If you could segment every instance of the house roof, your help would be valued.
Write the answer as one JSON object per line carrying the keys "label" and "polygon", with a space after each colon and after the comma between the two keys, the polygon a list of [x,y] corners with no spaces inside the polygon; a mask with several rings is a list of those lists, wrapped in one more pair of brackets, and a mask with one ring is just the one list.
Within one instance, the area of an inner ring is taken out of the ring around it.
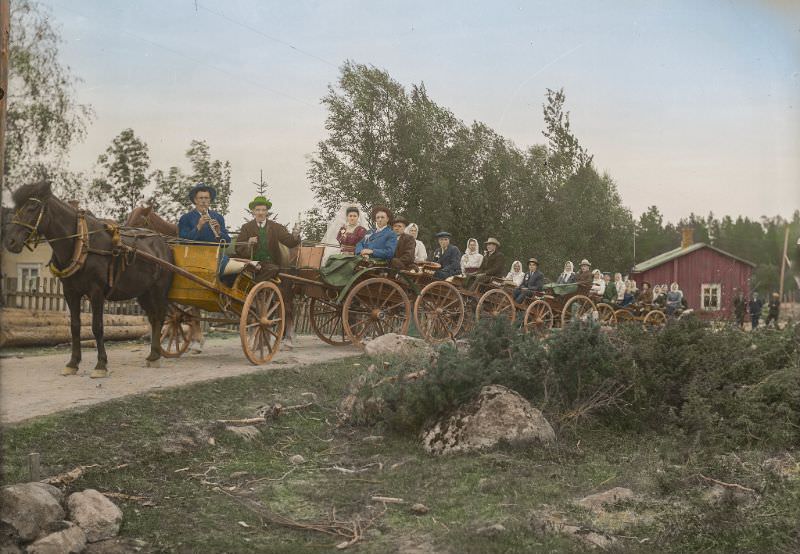
{"label": "house roof", "polygon": [[704,248],[709,248],[723,255],[734,259],[742,263],[755,267],[756,264],[736,256],[713,246],[701,242],[695,243],[685,248],[680,247],[666,252],[635,265],[632,271],[638,273],[644,272],[680,257]]}

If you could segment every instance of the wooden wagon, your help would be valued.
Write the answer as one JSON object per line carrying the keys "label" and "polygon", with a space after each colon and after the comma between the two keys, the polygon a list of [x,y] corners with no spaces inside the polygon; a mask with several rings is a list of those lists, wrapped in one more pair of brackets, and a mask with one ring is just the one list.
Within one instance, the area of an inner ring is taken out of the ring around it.
{"label": "wooden wagon", "polygon": [[346,282],[337,284],[327,281],[321,270],[324,246],[302,246],[298,250],[293,266],[279,274],[280,279],[292,283],[294,292],[309,298],[309,318],[312,329],[321,340],[335,346],[353,344],[360,346],[370,339],[387,333],[408,334],[412,321],[423,338],[431,342],[441,342],[457,335],[464,321],[464,303],[456,287],[449,283],[433,279],[433,273],[439,264],[424,263],[418,265],[414,271],[397,270],[380,263],[366,261],[359,263]]}
{"label": "wooden wagon", "polygon": [[[243,352],[252,364],[266,364],[279,350],[286,322],[286,316],[284,299],[277,283],[269,281],[256,283],[254,279],[254,268],[248,267],[228,285],[219,278],[217,269],[222,251],[220,246],[178,242],[171,244],[174,257],[174,266],[159,260],[161,266],[175,274],[168,296],[170,303],[161,336],[161,353],[167,357],[177,357],[185,353],[189,346],[193,327],[204,321],[222,324],[238,324]],[[198,310],[220,313],[219,317],[200,317]]]}
{"label": "wooden wagon", "polygon": [[659,307],[653,304],[647,303],[636,303],[620,308],[615,311],[616,322],[620,324],[627,324],[636,322],[640,322],[647,329],[657,329],[666,325],[667,317],[666,313]]}

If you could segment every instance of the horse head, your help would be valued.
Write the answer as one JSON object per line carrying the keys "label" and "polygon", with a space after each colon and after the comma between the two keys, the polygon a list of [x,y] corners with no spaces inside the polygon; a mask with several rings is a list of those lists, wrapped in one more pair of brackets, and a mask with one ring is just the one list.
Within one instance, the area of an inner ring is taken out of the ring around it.
{"label": "horse head", "polygon": [[141,227],[148,228],[148,219],[153,209],[152,205],[145,205],[134,208],[133,210],[126,220],[123,226],[130,227]]}
{"label": "horse head", "polygon": [[13,193],[12,197],[16,212],[4,231],[3,243],[6,249],[13,253],[19,253],[25,245],[30,245],[41,231],[47,202],[52,196],[51,182],[47,180],[21,186]]}

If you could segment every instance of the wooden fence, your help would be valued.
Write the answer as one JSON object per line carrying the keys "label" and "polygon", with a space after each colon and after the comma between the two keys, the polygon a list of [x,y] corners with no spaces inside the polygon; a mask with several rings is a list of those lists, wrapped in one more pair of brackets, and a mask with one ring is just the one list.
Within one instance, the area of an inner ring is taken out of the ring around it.
{"label": "wooden fence", "polygon": [[[26,281],[21,287],[17,278],[3,278],[0,284],[0,299],[3,307],[12,308],[19,308],[37,311],[45,311],[64,312],[68,310],[63,294],[62,282],[56,278],[37,278]],[[308,312],[308,302],[306,298],[295,297],[295,332],[301,334],[312,334]],[[144,315],[143,311],[135,299],[123,301],[109,301],[105,303],[104,313],[116,315]],[[91,313],[91,307],[88,299],[82,298],[81,311],[85,313]],[[225,327],[238,330],[238,325],[224,326]]]}

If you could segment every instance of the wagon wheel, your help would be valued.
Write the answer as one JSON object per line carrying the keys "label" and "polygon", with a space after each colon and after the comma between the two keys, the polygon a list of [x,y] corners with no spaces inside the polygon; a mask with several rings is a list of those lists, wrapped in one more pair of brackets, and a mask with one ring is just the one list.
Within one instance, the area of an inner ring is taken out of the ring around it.
{"label": "wagon wheel", "polygon": [[354,344],[362,345],[364,340],[370,339],[388,333],[407,334],[411,321],[411,303],[407,295],[398,284],[386,278],[379,277],[367,279],[354,286],[347,296],[344,302],[342,316],[343,324],[346,335]]}
{"label": "wagon wheel", "polygon": [[167,313],[161,330],[160,343],[160,350],[163,357],[170,358],[175,358],[179,357],[186,352],[191,341],[191,332],[189,325],[193,316],[176,304],[170,303],[167,309]]}
{"label": "wagon wheel", "polygon": [[666,316],[663,311],[657,310],[650,310],[645,316],[643,321],[643,325],[645,329],[652,330],[658,330],[666,325]]}
{"label": "wagon wheel", "polygon": [[514,301],[511,295],[505,290],[496,288],[488,291],[481,297],[477,304],[476,311],[476,320],[488,317],[506,317],[513,323],[516,316],[516,310]]}
{"label": "wagon wheel", "polygon": [[464,303],[457,289],[452,284],[442,281],[437,281],[429,284],[422,289],[414,304],[414,318],[417,328],[426,340],[430,342],[440,342],[452,338],[459,332],[464,321],[465,313]]}
{"label": "wagon wheel", "polygon": [[626,309],[617,309],[614,313],[618,325],[626,324],[630,323],[635,320],[634,314],[630,311]]}
{"label": "wagon wheel", "polygon": [[268,362],[278,352],[283,335],[285,324],[285,306],[282,294],[276,284],[268,280],[257,284],[251,289],[246,298],[240,317],[240,336],[244,353],[248,360],[255,365],[260,365]]}
{"label": "wagon wheel", "polygon": [[572,297],[565,303],[561,313],[562,328],[567,326],[570,322],[586,322],[592,320],[596,311],[595,305],[589,297],[580,294]]}
{"label": "wagon wheel", "polygon": [[344,346],[350,344],[350,340],[345,333],[342,321],[342,308],[333,301],[317,298],[311,298],[309,306],[309,319],[311,327],[315,334],[322,340],[328,344],[335,346]]}
{"label": "wagon wheel", "polygon": [[541,335],[547,332],[553,327],[554,319],[553,311],[549,304],[543,300],[539,299],[531,303],[525,311],[523,327],[526,332]]}
{"label": "wagon wheel", "polygon": [[597,313],[597,322],[603,327],[614,327],[617,322],[614,309],[611,305],[604,303],[599,303],[596,305]]}

